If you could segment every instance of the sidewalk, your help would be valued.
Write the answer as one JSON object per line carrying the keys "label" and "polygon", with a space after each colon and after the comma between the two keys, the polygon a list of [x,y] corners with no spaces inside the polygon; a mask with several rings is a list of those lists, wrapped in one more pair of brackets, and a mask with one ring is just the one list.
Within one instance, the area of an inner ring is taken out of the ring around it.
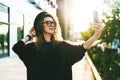
{"label": "sidewalk", "polygon": [[[27,80],[26,71],[26,69],[23,63],[18,57],[19,56],[14,56],[10,57],[0,58],[0,80]],[[74,65],[73,64],[72,70],[73,68],[73,80],[103,80],[99,78],[100,79],[95,79],[93,78],[97,75],[95,75],[92,73],[96,71],[93,71],[87,60],[84,58],[84,59],[80,61]],[[97,74],[98,78],[99,76]]]}
{"label": "sidewalk", "polygon": [[9,57],[1,58],[0,61],[0,80],[26,80],[26,69],[23,63],[21,62],[23,61],[19,61],[21,60],[17,57],[19,56],[11,56],[13,57]]}

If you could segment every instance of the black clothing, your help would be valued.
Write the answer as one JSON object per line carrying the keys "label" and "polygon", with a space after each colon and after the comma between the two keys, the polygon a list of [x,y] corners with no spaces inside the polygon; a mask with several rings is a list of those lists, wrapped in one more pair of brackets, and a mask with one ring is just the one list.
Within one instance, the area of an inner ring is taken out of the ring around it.
{"label": "black clothing", "polygon": [[72,65],[78,61],[81,60],[85,53],[86,49],[84,49],[82,45],[76,46],[78,45],[73,45],[69,44],[66,42],[64,42],[64,41],[58,44],[54,47],[53,47],[51,42],[46,42],[46,50],[41,52],[42,51],[38,51],[35,46],[34,43],[30,43],[26,44],[22,41],[20,41],[16,43],[13,47],[13,51],[17,54],[18,54],[19,58],[23,61],[27,69],[27,80],[72,80]]}

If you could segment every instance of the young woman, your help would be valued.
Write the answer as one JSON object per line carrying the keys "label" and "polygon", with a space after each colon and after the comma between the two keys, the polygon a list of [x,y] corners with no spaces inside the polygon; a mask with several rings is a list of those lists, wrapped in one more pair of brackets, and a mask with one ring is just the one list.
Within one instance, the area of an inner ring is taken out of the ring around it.
{"label": "young woman", "polygon": [[[86,51],[96,39],[98,39],[101,33],[102,29],[99,23],[95,24],[93,27],[95,31],[95,34],[89,39],[81,45],[75,45],[68,43],[61,38],[60,29],[60,28],[54,18],[49,13],[45,12],[41,12],[41,13],[37,15],[34,22],[34,26],[26,37],[19,41],[13,46],[13,50],[19,57],[24,63],[27,69],[27,80],[72,80],[72,65],[82,59],[82,58],[85,54]],[[27,42],[32,39],[33,39],[33,42],[29,43]]]}

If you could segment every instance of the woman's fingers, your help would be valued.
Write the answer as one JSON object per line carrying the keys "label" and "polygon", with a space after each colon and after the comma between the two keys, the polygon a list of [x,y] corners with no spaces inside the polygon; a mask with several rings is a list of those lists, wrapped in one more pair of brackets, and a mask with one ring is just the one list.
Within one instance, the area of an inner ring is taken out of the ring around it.
{"label": "woman's fingers", "polygon": [[37,36],[36,35],[34,28],[33,26],[32,28],[31,28],[29,33],[31,37]]}
{"label": "woman's fingers", "polygon": [[99,21],[98,23],[94,23],[93,25],[93,29],[95,30],[95,32],[99,33],[97,32],[102,32],[103,27],[101,23]]}

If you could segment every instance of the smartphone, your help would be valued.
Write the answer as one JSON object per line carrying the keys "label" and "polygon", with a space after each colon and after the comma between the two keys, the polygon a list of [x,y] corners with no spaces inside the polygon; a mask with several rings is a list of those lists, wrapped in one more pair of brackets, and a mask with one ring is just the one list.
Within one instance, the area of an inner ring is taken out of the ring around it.
{"label": "smartphone", "polygon": [[97,11],[93,11],[93,23],[97,23],[98,19],[98,12]]}

